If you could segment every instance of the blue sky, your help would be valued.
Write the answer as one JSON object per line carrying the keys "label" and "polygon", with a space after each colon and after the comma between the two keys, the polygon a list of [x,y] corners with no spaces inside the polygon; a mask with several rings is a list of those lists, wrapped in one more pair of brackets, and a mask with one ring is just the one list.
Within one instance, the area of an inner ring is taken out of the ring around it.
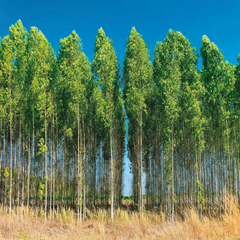
{"label": "blue sky", "polygon": [[[15,0],[0,0],[0,37],[6,36],[10,26],[20,19],[27,30],[34,26],[41,30],[52,45],[57,53],[60,39],[67,37],[74,29],[82,40],[83,50],[91,62],[93,58],[93,52],[95,39],[98,30],[101,26],[109,38],[113,40],[116,51],[121,65],[123,61],[125,52],[126,41],[129,36],[132,26],[140,33],[147,44],[150,51],[150,55],[152,60],[155,44],[159,41],[163,42],[168,30],[180,31],[183,35],[189,39],[193,46],[200,50],[202,37],[203,35],[207,35],[222,51],[226,60],[235,65],[237,62],[237,56],[240,52],[240,29],[239,24],[240,16],[239,12],[240,8],[240,1],[230,0],[208,0],[202,1],[188,0],[152,0],[144,1],[140,0],[136,1],[127,0],[117,1],[107,1],[103,0],[99,1],[76,1],[70,0],[66,1],[56,0],[49,1],[43,0],[39,1]],[[124,194],[129,196],[131,176],[129,173],[127,157],[126,160],[125,182]]]}

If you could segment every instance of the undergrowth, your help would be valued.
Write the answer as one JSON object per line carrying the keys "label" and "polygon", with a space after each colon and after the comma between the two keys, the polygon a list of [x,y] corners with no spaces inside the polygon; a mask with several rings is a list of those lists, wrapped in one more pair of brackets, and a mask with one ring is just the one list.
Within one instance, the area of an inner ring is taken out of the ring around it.
{"label": "undergrowth", "polygon": [[179,240],[184,239],[194,240],[195,239],[238,239],[240,236],[240,215],[238,203],[233,197],[229,197],[226,207],[221,215],[217,209],[215,215],[213,211],[210,216],[203,216],[201,219],[194,208],[190,207],[184,211],[184,220],[176,215],[175,222],[167,221],[164,213],[146,211],[140,220],[138,212],[127,212],[126,210],[116,209],[115,214],[115,218],[113,222],[110,219],[110,212],[102,209],[91,211],[87,210],[87,219],[81,223],[77,223],[76,213],[70,209],[66,210],[65,209],[59,210],[58,215],[56,212],[48,215],[48,221],[44,222],[44,211],[41,209],[34,209],[25,207],[21,208],[13,208],[11,214],[8,208],[0,206],[0,239],[62,239],[60,240],[69,239],[73,240],[78,239],[138,239],[175,239]]}

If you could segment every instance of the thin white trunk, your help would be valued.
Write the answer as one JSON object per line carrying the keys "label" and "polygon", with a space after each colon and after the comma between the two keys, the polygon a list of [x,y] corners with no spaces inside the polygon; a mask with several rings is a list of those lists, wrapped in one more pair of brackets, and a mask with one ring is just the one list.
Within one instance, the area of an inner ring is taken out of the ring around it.
{"label": "thin white trunk", "polygon": [[45,119],[44,123],[45,121],[45,149],[46,147],[45,151],[44,156],[45,154],[45,223],[47,220],[47,182],[48,178],[47,165],[47,130],[46,115],[46,98],[45,101],[45,116],[44,121]]}
{"label": "thin white trunk", "polygon": [[30,148],[31,150],[30,145],[31,144],[30,137],[30,130],[29,132],[29,139],[28,154],[28,171],[27,169],[28,173],[27,188],[27,207],[29,207],[29,200],[30,196],[29,192],[30,186],[30,171],[31,157],[31,153]]}
{"label": "thin white trunk", "polygon": [[78,123],[78,143],[76,144],[78,144],[77,148],[78,146],[77,159],[77,176],[78,188],[77,195],[78,193],[77,206],[77,222],[81,221],[80,220],[80,127],[79,110],[79,102],[78,105],[78,117],[77,115],[78,121],[77,119]]}
{"label": "thin white trunk", "polygon": [[11,115],[12,113],[11,95],[11,92],[10,87],[9,85],[10,95],[10,194],[9,198],[10,196],[9,209],[11,215],[12,201],[12,163],[13,159],[12,152],[12,122],[13,120]]}
{"label": "thin white trunk", "polygon": [[173,137],[173,128],[174,122],[172,119],[172,222],[174,222],[174,152]]}
{"label": "thin white trunk", "polygon": [[114,214],[114,196],[113,198],[114,190],[114,174],[113,170],[114,172],[113,165],[113,158],[112,143],[113,139],[112,138],[112,126],[110,126],[110,145],[111,161],[111,219],[113,222]]}
{"label": "thin white trunk", "polygon": [[142,120],[142,109],[140,112],[140,185],[139,189],[140,193],[140,207],[139,205],[140,211],[140,216],[142,219],[143,205],[143,195],[142,190],[143,192],[142,185],[143,185],[142,180],[142,170],[143,172],[142,165],[142,154],[143,156],[142,151],[142,123],[143,125]]}

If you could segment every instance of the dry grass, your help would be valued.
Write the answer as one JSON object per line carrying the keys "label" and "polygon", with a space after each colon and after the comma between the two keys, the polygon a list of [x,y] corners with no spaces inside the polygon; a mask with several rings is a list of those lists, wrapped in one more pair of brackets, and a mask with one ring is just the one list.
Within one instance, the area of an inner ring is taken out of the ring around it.
{"label": "dry grass", "polygon": [[[145,212],[141,221],[140,221],[137,213],[133,213],[129,215],[126,211],[120,210],[116,210],[114,223],[110,223],[109,212],[102,210],[92,213],[88,212],[89,219],[85,221],[82,225],[76,223],[76,216],[74,212],[70,210],[66,211],[61,211],[58,215],[58,219],[54,216],[56,220],[48,220],[45,224],[44,219],[44,214],[42,210],[20,209],[18,213],[15,208],[10,215],[7,208],[0,207],[0,239],[61,239],[59,240],[69,239],[73,240],[78,239],[105,239],[109,240],[114,239],[175,239],[179,240],[184,239],[194,240],[195,239],[201,240],[214,239],[240,239],[240,215],[239,208],[236,202],[233,198],[229,198],[228,205],[228,211],[219,217],[203,217],[203,221],[201,222],[196,212],[192,209],[185,211],[185,221],[177,220],[173,223],[165,221],[165,217],[163,213],[159,214],[151,212]],[[22,216],[22,210],[24,210],[24,214]]]}

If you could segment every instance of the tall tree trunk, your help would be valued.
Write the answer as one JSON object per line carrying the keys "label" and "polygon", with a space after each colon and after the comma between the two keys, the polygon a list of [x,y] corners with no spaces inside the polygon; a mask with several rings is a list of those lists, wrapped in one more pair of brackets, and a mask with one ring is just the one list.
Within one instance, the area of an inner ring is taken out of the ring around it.
{"label": "tall tree trunk", "polygon": [[55,150],[55,130],[54,119],[54,115],[53,117],[53,166],[52,173],[53,189],[53,207],[52,212],[53,212],[52,216],[53,214],[53,218],[54,220],[55,208],[55,155],[56,157]]}
{"label": "tall tree trunk", "polygon": [[50,147],[50,153],[51,151],[50,158],[52,160],[48,161],[50,162],[50,178],[49,176],[50,184],[50,203],[49,201],[50,206],[49,211],[50,209],[50,221],[52,218],[52,187],[53,187],[52,185],[53,181],[52,176],[52,172],[53,156],[53,143],[54,145],[53,138],[53,122],[51,125],[51,132],[50,137],[51,141],[49,142],[51,142]]}
{"label": "tall tree trunk", "polygon": [[[6,133],[7,129],[5,129],[4,134],[4,141],[3,154],[5,158],[4,169],[4,171],[7,165],[7,146],[6,141],[7,141],[6,137]],[[7,186],[6,188],[7,181],[5,180],[5,176],[4,178],[4,207],[6,207],[6,198],[7,194],[6,190],[7,192]]]}
{"label": "tall tree trunk", "polygon": [[59,202],[58,198],[59,200],[59,172],[58,165],[59,157],[59,153],[58,138],[58,125],[57,127],[57,131],[56,129],[57,133],[56,134],[57,142],[56,147],[57,145],[57,157],[56,161],[57,161],[56,165],[57,177],[57,183],[58,181],[57,188],[57,220],[58,218]]}
{"label": "tall tree trunk", "polygon": [[172,222],[174,222],[174,151],[173,138],[174,134],[173,133],[174,129],[173,128],[174,122],[172,119]]}
{"label": "tall tree trunk", "polygon": [[229,171],[228,178],[228,185],[229,189],[228,190],[230,195],[231,193],[231,172],[230,174],[231,167],[230,158],[229,143],[229,139],[228,126],[228,122],[226,118],[226,122],[227,138],[227,148],[228,164],[228,173]]}
{"label": "tall tree trunk", "polygon": [[79,101],[78,104],[78,111],[77,116],[78,126],[77,143],[77,189],[78,187],[77,195],[77,222],[81,221],[80,220],[80,176],[81,178],[80,173],[80,125],[79,108]]}
{"label": "tall tree trunk", "polygon": [[[34,159],[35,161],[35,128],[34,123],[35,125],[34,120],[34,111],[33,113],[33,117],[32,119],[33,123],[32,121],[33,126],[32,133],[32,162],[34,167],[33,169],[35,168],[35,164],[36,166]],[[33,170],[33,176],[37,176],[35,174],[35,170]],[[35,182],[34,178],[33,180],[33,184]],[[32,199],[32,206],[34,202]],[[34,187],[33,185],[33,189],[35,189]]]}
{"label": "tall tree trunk", "polygon": [[45,110],[44,115],[45,115],[44,119],[45,139],[45,151],[44,156],[45,154],[45,223],[47,220],[47,182],[48,178],[47,165],[47,124],[46,120],[47,122],[46,115],[46,98],[45,101]]}
{"label": "tall tree trunk", "polygon": [[18,163],[17,178],[18,178],[17,185],[17,210],[19,210],[20,200],[20,188],[19,183],[20,185],[20,168],[22,166],[20,166],[22,153],[21,148],[21,110],[20,113],[19,128],[19,150]]}
{"label": "tall tree trunk", "polygon": [[110,133],[110,146],[111,162],[111,219],[113,222],[114,214],[114,174],[113,170],[114,172],[113,159],[113,153],[112,149],[113,137],[112,138],[113,133],[112,128],[113,128],[112,126],[112,122],[111,120]]}
{"label": "tall tree trunk", "polygon": [[86,216],[86,169],[87,171],[86,164],[86,156],[85,141],[85,136],[84,121],[84,116],[82,116],[82,120],[83,136],[83,154],[84,170],[84,177],[83,181],[82,181],[84,185],[83,186],[83,195],[84,193],[83,198],[83,220],[85,220]]}
{"label": "tall tree trunk", "polygon": [[12,104],[11,91],[10,86],[9,84],[10,96],[10,115],[9,113],[10,119],[10,192],[9,201],[10,199],[9,206],[9,210],[11,215],[12,205],[12,160],[13,162],[12,150],[13,146],[12,141],[12,123],[13,119],[12,112]]}
{"label": "tall tree trunk", "polygon": [[[24,196],[25,180],[24,182],[25,178],[25,128],[23,128],[23,132],[22,147],[22,216],[23,218],[23,214],[24,200],[25,196]],[[23,119],[23,127],[24,125],[25,120],[24,122],[24,120],[26,119]]]}
{"label": "tall tree trunk", "polygon": [[[2,182],[2,149],[3,151],[2,146],[2,140],[3,142],[2,135],[3,137],[2,132],[2,128],[3,130],[2,123],[2,118],[1,116],[0,127],[0,185],[1,183],[0,188],[2,193],[3,191]],[[1,196],[2,194],[0,196],[0,200],[1,204],[3,203],[2,200],[2,196]]]}
{"label": "tall tree trunk", "polygon": [[140,211],[140,216],[142,220],[143,204],[143,200],[142,189],[143,191],[142,187],[143,183],[142,185],[142,158],[143,154],[142,145],[142,136],[143,138],[142,127],[143,124],[142,119],[143,121],[142,114],[142,108],[140,111],[140,179],[139,188],[140,194],[139,192],[140,202],[140,207],[139,205]]}
{"label": "tall tree trunk", "polygon": [[30,133],[30,128],[29,130],[29,134],[28,149],[28,167],[27,172],[28,170],[27,177],[28,175],[27,184],[27,209],[29,206],[29,202],[30,194],[29,196],[30,184],[30,172],[31,156],[31,147],[30,149],[31,144]]}

